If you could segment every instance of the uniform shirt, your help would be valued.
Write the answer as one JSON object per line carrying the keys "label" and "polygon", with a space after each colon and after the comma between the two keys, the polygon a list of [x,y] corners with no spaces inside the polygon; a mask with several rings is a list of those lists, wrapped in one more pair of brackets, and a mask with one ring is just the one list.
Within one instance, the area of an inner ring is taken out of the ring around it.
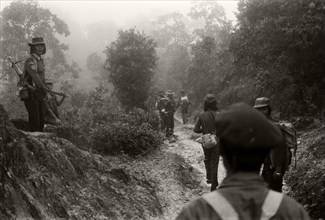
{"label": "uniform shirt", "polygon": [[200,114],[198,118],[194,127],[194,132],[197,133],[201,133],[206,134],[215,133],[216,131],[215,119],[213,113],[213,111],[209,110],[206,111],[201,113]]}
{"label": "uniform shirt", "polygon": [[25,77],[27,81],[30,85],[36,85],[37,88],[41,88],[44,89],[45,87],[44,82],[45,84],[45,67],[44,62],[42,58],[35,54],[33,54],[28,58],[27,58],[24,65],[25,73]]}
{"label": "uniform shirt", "polygon": [[[239,219],[244,220],[249,220],[260,219],[262,213],[261,208],[268,192],[267,184],[263,180],[257,173],[237,173],[226,178],[222,183],[217,190],[231,204],[238,214]],[[177,220],[221,220],[221,218],[207,202],[202,198],[198,198],[185,207],[176,219]],[[277,212],[271,219],[275,220],[276,219],[292,219],[309,220],[310,218],[302,206],[294,200],[284,194],[283,199]]]}

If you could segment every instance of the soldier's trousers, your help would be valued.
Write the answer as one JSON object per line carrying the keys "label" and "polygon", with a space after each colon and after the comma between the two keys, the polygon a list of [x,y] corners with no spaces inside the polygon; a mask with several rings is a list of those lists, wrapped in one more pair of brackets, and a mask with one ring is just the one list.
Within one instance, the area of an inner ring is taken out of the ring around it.
{"label": "soldier's trousers", "polygon": [[166,135],[169,136],[173,134],[174,130],[174,115],[169,113],[168,115],[167,113],[166,120]]}
{"label": "soldier's trousers", "polygon": [[186,124],[188,121],[188,111],[181,111],[182,118],[183,124]]}
{"label": "soldier's trousers", "polygon": [[32,132],[37,131],[42,132],[44,127],[44,115],[43,111],[44,107],[44,102],[36,98],[32,99],[31,98],[24,101],[25,106],[28,112],[29,119],[29,123],[30,131]]}
{"label": "soldier's trousers", "polygon": [[281,175],[277,176],[274,176],[275,170],[275,168],[271,168],[270,165],[264,164],[263,166],[262,175],[263,179],[268,183],[269,188],[273,190],[278,192],[282,192],[283,180],[284,172],[281,172]]}
{"label": "soldier's trousers", "polygon": [[159,117],[160,115],[160,127],[161,131],[165,131],[166,125],[166,124],[165,120],[166,122],[165,115],[164,113],[160,113]]}
{"label": "soldier's trousers", "polygon": [[205,163],[207,181],[211,181],[211,191],[213,191],[217,188],[218,184],[218,169],[220,153],[218,146],[216,146],[214,147],[209,149],[203,148],[204,154],[204,165]]}

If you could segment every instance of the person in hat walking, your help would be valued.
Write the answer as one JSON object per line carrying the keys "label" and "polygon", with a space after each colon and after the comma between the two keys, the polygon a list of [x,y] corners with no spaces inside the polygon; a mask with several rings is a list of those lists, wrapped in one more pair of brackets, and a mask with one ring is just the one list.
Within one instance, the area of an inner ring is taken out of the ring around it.
{"label": "person in hat walking", "polygon": [[[282,192],[283,181],[283,177],[288,167],[289,163],[289,157],[290,151],[286,146],[284,141],[283,143],[271,150],[269,155],[265,159],[262,172],[262,176],[269,185],[270,189],[280,192]],[[254,106],[255,110],[256,109],[262,113],[271,121],[277,126],[281,129],[280,125],[271,117],[272,108],[271,108],[269,99],[266,97],[261,97],[256,99]]]}
{"label": "person in hat walking", "polygon": [[160,90],[158,93],[158,101],[156,103],[156,109],[159,113],[160,125],[160,130],[163,132],[165,132],[166,128],[166,104],[168,99],[167,98],[163,90]]}
{"label": "person in hat walking", "polygon": [[42,132],[44,127],[44,98],[47,92],[49,91],[45,84],[45,67],[44,62],[42,57],[46,52],[46,48],[45,43],[42,37],[34,37],[31,43],[27,44],[30,46],[30,57],[27,58],[24,64],[24,79],[28,84],[33,86],[35,89],[28,88],[28,98],[23,101],[28,112],[29,122],[30,131],[37,131]]}
{"label": "person in hat walking", "polygon": [[[194,127],[194,133],[211,134],[216,134],[215,116],[214,115],[217,110],[217,100],[213,94],[208,94],[204,100],[204,112],[200,113]],[[206,172],[207,183],[210,184],[211,182],[211,191],[216,190],[218,183],[218,176],[219,154],[219,149],[217,145],[214,147],[207,149],[202,146],[204,154],[204,161]]]}
{"label": "person in hat walking", "polygon": [[177,217],[176,220],[189,220],[212,219],[216,220],[227,219],[235,220],[268,219],[295,219],[306,220],[310,219],[307,213],[301,205],[293,199],[281,193],[268,189],[267,185],[259,174],[260,169],[265,158],[273,148],[283,143],[282,134],[278,127],[268,120],[258,111],[246,104],[242,103],[238,103],[216,116],[217,137],[219,138],[220,151],[227,174],[226,178],[222,182],[218,189],[212,192],[205,194],[191,202],[185,207]]}
{"label": "person in hat walking", "polygon": [[187,124],[188,120],[188,111],[190,102],[187,95],[186,95],[184,90],[181,90],[181,95],[178,102],[178,106],[180,106],[181,110],[181,112],[183,124]]}
{"label": "person in hat walking", "polygon": [[176,104],[174,100],[174,94],[172,90],[168,90],[166,93],[167,98],[165,112],[166,110],[166,136],[169,137],[173,135],[174,129],[174,115],[176,108]]}

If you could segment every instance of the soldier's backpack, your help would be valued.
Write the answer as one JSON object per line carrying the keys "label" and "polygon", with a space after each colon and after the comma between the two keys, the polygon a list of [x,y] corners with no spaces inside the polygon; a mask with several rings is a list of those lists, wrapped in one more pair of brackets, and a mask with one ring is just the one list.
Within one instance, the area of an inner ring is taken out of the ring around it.
{"label": "soldier's backpack", "polygon": [[197,142],[201,143],[204,148],[209,149],[216,146],[217,144],[217,138],[215,134],[205,134],[200,137],[201,138],[196,139]]}
{"label": "soldier's backpack", "polygon": [[295,160],[294,168],[295,166],[296,168],[296,160],[297,142],[297,133],[292,124],[290,123],[284,122],[280,122],[280,126],[285,142],[286,146],[288,149],[289,156],[288,161],[288,165],[290,165],[292,160],[292,156],[294,156]]}

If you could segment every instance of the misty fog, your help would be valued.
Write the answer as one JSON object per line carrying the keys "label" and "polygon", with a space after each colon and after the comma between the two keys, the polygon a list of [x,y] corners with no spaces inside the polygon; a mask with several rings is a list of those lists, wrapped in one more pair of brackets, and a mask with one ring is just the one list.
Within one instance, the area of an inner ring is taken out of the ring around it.
{"label": "misty fog", "polygon": [[[81,69],[79,81],[80,87],[89,89],[95,86],[96,82],[93,81],[93,76],[87,71],[86,62],[88,55],[94,53],[98,54],[104,61],[105,55],[103,52],[106,46],[116,39],[118,30],[123,30],[135,27],[139,31],[151,36],[155,27],[153,23],[159,16],[174,12],[179,12],[185,15],[188,13],[193,2],[189,1],[72,1],[43,1],[39,1],[41,7],[48,9],[55,14],[67,24],[71,34],[67,37],[63,36],[57,36],[60,41],[70,47],[66,52],[67,58],[70,62],[75,61]],[[235,20],[235,13],[237,9],[237,1],[216,1],[225,8],[226,14],[229,20]],[[8,0],[1,0],[1,10],[12,2]]]}

